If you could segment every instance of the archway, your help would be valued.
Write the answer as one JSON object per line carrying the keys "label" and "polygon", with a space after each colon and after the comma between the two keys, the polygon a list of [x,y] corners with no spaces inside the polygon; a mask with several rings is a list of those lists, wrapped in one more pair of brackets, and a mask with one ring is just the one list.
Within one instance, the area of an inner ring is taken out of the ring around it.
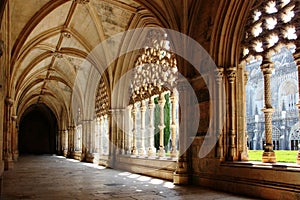
{"label": "archway", "polygon": [[33,105],[26,110],[21,119],[19,129],[19,150],[20,154],[52,154],[56,152],[56,145],[57,121],[55,116],[51,110],[44,104],[37,104]]}

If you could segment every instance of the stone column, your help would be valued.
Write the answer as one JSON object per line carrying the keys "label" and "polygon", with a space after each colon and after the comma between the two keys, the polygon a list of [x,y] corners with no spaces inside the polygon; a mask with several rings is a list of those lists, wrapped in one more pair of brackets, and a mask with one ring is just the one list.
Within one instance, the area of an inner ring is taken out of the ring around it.
{"label": "stone column", "polygon": [[133,105],[132,112],[133,125],[132,130],[132,143],[131,154],[136,156],[137,155],[138,155],[137,145],[136,138],[136,109],[135,105]]}
{"label": "stone column", "polygon": [[5,170],[8,170],[13,168],[12,150],[11,145],[11,137],[12,139],[11,131],[12,121],[11,114],[12,106],[14,102],[12,98],[7,97],[5,100],[5,116],[4,131],[4,135],[3,139],[4,143],[3,146],[4,150],[3,152],[4,166]]}
{"label": "stone column", "polygon": [[[296,45],[296,50],[293,55],[294,57],[294,59],[298,69],[298,82],[299,98],[299,103],[298,101],[297,106],[299,110],[299,121],[300,119],[300,42],[298,42],[294,45]],[[300,165],[300,148],[297,155],[297,158],[296,163]]]}
{"label": "stone column", "polygon": [[154,101],[154,97],[152,97],[149,99],[149,103],[148,105],[150,118],[149,123],[149,144],[150,144],[148,148],[148,155],[149,157],[153,157],[156,156],[156,148],[154,146],[154,134],[155,136],[154,129],[155,131],[154,122],[154,109],[155,105]]}
{"label": "stone column", "polygon": [[141,115],[141,127],[140,132],[141,130],[140,138],[141,142],[140,140],[140,146],[141,144],[139,151],[139,155],[141,156],[145,156],[145,117],[146,109],[147,109],[145,100],[142,100],[140,107]]}
{"label": "stone column", "polygon": [[99,159],[103,153],[103,133],[102,129],[103,123],[103,116],[102,116],[97,120],[97,124],[98,138],[98,149]]}
{"label": "stone column", "polygon": [[245,103],[247,98],[245,97],[247,96],[246,92],[246,88],[248,80],[248,71],[244,70],[246,71],[243,71],[243,83],[244,81],[243,90],[243,99],[242,103],[243,109],[242,117],[243,121],[242,123],[243,125],[241,141],[242,142],[241,146],[242,146],[241,160],[243,161],[247,161],[249,160],[248,153],[247,141],[248,141],[247,123],[246,112],[247,108],[246,107],[246,103]]}
{"label": "stone column", "polygon": [[170,98],[172,106],[171,129],[172,133],[171,131],[172,149],[170,155],[173,158],[177,158],[178,156],[176,141],[177,139],[176,135],[177,131],[177,127],[178,125],[176,119],[176,110],[178,102],[177,97],[177,90],[175,89],[173,89],[172,93]]}
{"label": "stone column", "polygon": [[188,126],[189,104],[189,97],[187,92],[188,84],[188,83],[183,82],[179,82],[177,87],[179,92],[180,117],[179,136],[179,157],[177,163],[176,170],[174,174],[173,179],[174,184],[178,184],[179,185],[184,184],[188,184],[189,182],[189,178],[188,157],[188,150],[187,146],[188,140]]}
{"label": "stone column", "polygon": [[69,134],[68,130],[64,130],[64,149],[63,153],[66,158],[68,156],[68,152],[69,142],[68,144],[69,138]]}
{"label": "stone column", "polygon": [[228,89],[228,93],[229,113],[229,139],[228,160],[233,161],[238,160],[237,151],[237,146],[236,127],[236,116],[235,111],[236,101],[235,99],[236,95],[235,91],[236,83],[236,68],[232,67],[227,69],[227,77],[229,84]]}
{"label": "stone column", "polygon": [[119,129],[118,127],[120,139],[119,142],[120,140],[120,152],[118,152],[122,155],[125,155],[125,144],[126,138],[125,129],[124,125],[125,127],[125,109],[122,109],[119,111],[120,113],[119,119],[118,122]]}
{"label": "stone column", "polygon": [[18,116],[14,115],[10,118],[12,118],[12,157],[14,161],[17,161],[19,156],[18,145],[18,134],[19,134],[17,126],[17,117]]}
{"label": "stone column", "polygon": [[164,140],[164,130],[165,126],[164,121],[164,108],[166,100],[165,101],[164,93],[161,93],[159,97],[158,104],[160,107],[160,123],[159,127],[160,133],[160,144],[158,152],[158,156],[161,157],[165,157]]}
{"label": "stone column", "polygon": [[74,137],[75,127],[73,126],[69,126],[68,129],[69,136],[68,139],[68,144],[69,142],[68,149],[68,156],[69,158],[74,150]]}
{"label": "stone column", "polygon": [[223,80],[222,82],[224,74],[223,73],[224,69],[223,68],[219,68],[215,70],[216,85],[217,89],[216,94],[217,94],[216,99],[217,97],[216,106],[216,127],[217,135],[219,135],[219,139],[218,144],[220,160],[221,162],[225,161],[225,151],[226,146],[224,142],[224,135],[222,129],[222,112],[223,108],[222,103],[223,92],[222,90],[223,84],[222,86]]}
{"label": "stone column", "polygon": [[131,154],[132,140],[132,128],[133,130],[132,125],[132,107],[134,106],[130,105],[127,108],[127,120],[125,124],[125,134],[126,132],[125,138],[126,142],[125,143],[125,151],[127,155],[130,155]]}
{"label": "stone column", "polygon": [[117,114],[115,109],[111,109],[108,114],[109,124],[109,148],[108,163],[108,167],[113,168],[114,168],[116,159],[117,145],[117,127],[116,122],[114,118]]}
{"label": "stone column", "polygon": [[264,81],[264,94],[265,106],[263,110],[265,117],[265,128],[266,144],[262,157],[262,162],[269,163],[275,163],[276,161],[275,152],[273,151],[272,136],[272,114],[274,110],[272,106],[271,85],[271,78],[272,72],[274,65],[269,59],[265,58],[264,57],[261,67],[262,73],[263,71]]}

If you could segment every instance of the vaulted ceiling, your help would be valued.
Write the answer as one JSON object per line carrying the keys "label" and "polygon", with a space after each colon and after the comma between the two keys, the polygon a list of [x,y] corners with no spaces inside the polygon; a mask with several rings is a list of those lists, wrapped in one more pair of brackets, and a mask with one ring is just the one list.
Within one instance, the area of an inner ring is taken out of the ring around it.
{"label": "vaulted ceiling", "polygon": [[[63,113],[70,115],[72,97],[76,78],[84,65],[87,61],[87,57],[93,49],[102,42],[121,32],[141,27],[153,27],[158,26],[178,31],[196,39],[204,48],[217,58],[220,54],[214,44],[219,44],[219,38],[225,30],[217,24],[228,24],[223,22],[225,15],[239,21],[239,15],[231,15],[240,7],[231,2],[215,0],[211,1],[203,0],[122,0],[32,0],[28,1],[20,0],[8,0],[7,5],[9,12],[8,16],[4,13],[2,24],[9,33],[10,48],[11,53],[8,92],[8,96],[14,100],[16,108],[16,115],[21,115],[31,104],[43,103],[50,107],[59,119]],[[131,55],[127,58],[123,57],[116,61],[106,70],[104,79],[109,93],[116,82],[126,71],[134,67],[135,57]],[[111,41],[111,45],[107,47],[106,52],[117,51],[121,48],[122,42]],[[98,65],[88,60],[89,65]],[[232,34],[228,34],[228,38],[232,38]],[[221,49],[229,49],[222,46]],[[228,10],[231,6],[232,11]]]}

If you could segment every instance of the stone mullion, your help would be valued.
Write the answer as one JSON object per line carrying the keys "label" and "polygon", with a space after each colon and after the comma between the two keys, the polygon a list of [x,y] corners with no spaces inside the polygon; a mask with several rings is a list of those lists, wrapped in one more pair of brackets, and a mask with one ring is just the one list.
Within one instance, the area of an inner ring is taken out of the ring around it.
{"label": "stone mullion", "polygon": [[171,126],[172,136],[171,134],[172,144],[172,149],[170,155],[171,157],[176,158],[178,155],[176,142],[177,138],[176,135],[177,131],[177,127],[178,125],[176,119],[176,109],[178,102],[176,94],[176,90],[174,89],[171,94],[170,101],[171,99],[172,107],[172,115],[171,120],[172,118]]}
{"label": "stone mullion", "polygon": [[164,93],[161,93],[159,97],[159,99],[158,103],[160,107],[160,123],[159,127],[160,133],[159,149],[158,154],[159,157],[165,157],[164,140],[164,130],[165,126],[164,121],[164,108],[166,100],[165,101]]}
{"label": "stone mullion", "polygon": [[223,70],[224,72],[223,68],[218,68],[215,72],[216,84],[217,90],[216,113],[217,116],[216,123],[217,134],[219,135],[219,140],[218,145],[219,149],[220,161],[225,161],[225,153],[224,148],[226,148],[226,146],[224,143],[224,135],[222,129],[222,123],[221,123],[223,119],[222,118],[222,91],[223,75],[224,77]]}
{"label": "stone mullion", "polygon": [[274,111],[273,107],[272,106],[271,85],[271,77],[274,64],[267,59],[264,59],[262,65],[261,64],[261,69],[263,73],[264,79],[264,94],[265,106],[263,110],[262,111],[264,112],[265,116],[265,128],[266,144],[262,157],[262,162],[272,163],[276,162],[275,152],[273,151],[272,136],[272,115]]}
{"label": "stone mullion", "polygon": [[138,155],[137,145],[136,136],[136,105],[133,105],[132,112],[133,125],[132,130],[132,143],[131,154],[136,156],[137,155]]}
{"label": "stone mullion", "polygon": [[154,146],[154,138],[155,132],[154,134],[155,129],[154,124],[154,107],[155,109],[154,97],[150,97],[148,106],[149,110],[149,118],[150,116],[149,124],[149,128],[148,126],[149,132],[149,139],[148,156],[151,157],[152,157],[156,155],[156,148]]}
{"label": "stone mullion", "polygon": [[144,156],[145,154],[145,118],[146,108],[146,104],[145,100],[142,100],[140,107],[141,117],[141,124],[140,133],[141,131],[140,138],[140,145],[139,154],[140,156]]}
{"label": "stone mullion", "polygon": [[103,134],[104,136],[103,129],[103,124],[104,118],[102,115],[97,121],[98,128],[97,132],[98,130],[98,138],[99,144],[98,142],[99,147],[98,145],[98,149],[99,159],[103,153],[103,137],[104,139]]}
{"label": "stone mullion", "polygon": [[236,86],[236,68],[228,68],[227,71],[227,77],[229,84],[229,130],[229,150],[228,160],[235,161],[233,160],[238,160],[237,151],[237,145],[236,126],[236,116],[235,112],[236,102],[235,96],[236,96],[235,90]]}

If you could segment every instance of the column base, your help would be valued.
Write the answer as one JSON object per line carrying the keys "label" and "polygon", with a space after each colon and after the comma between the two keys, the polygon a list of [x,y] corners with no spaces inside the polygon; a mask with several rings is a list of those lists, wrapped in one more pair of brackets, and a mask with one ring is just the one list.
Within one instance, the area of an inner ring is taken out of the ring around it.
{"label": "column base", "polygon": [[170,153],[170,157],[175,158],[179,157],[178,156],[178,151],[176,150],[172,150]]}
{"label": "column base", "polygon": [[68,156],[68,150],[66,148],[63,152],[63,156],[66,157]]}
{"label": "column base", "polygon": [[17,151],[13,153],[12,156],[14,161],[17,161],[19,157],[19,152]]}
{"label": "column base", "polygon": [[246,152],[242,152],[241,155],[241,160],[244,161],[249,161],[248,153]]}
{"label": "column base", "polygon": [[131,155],[137,156],[138,154],[138,150],[135,148],[137,147],[133,147],[131,151]]}
{"label": "column base", "polygon": [[14,164],[13,160],[5,160],[4,163],[4,170],[9,170],[13,169]]}
{"label": "column base", "polygon": [[276,163],[276,159],[275,152],[273,151],[269,151],[271,152],[263,152],[262,158],[262,162],[265,163]]}
{"label": "column base", "polygon": [[165,151],[164,147],[160,147],[160,149],[158,151],[158,157],[165,157]]}
{"label": "column base", "polygon": [[189,184],[189,175],[187,174],[178,174],[175,172],[173,176],[173,183],[176,185],[185,185]]}
{"label": "column base", "polygon": [[141,156],[145,156],[146,154],[145,149],[144,148],[140,148],[138,153],[140,157]]}
{"label": "column base", "polygon": [[148,157],[152,157],[156,156],[156,148],[154,147],[149,147],[148,150],[147,155],[148,153]]}
{"label": "column base", "polygon": [[300,151],[299,149],[297,156],[297,158],[296,162],[299,166],[300,164]]}

